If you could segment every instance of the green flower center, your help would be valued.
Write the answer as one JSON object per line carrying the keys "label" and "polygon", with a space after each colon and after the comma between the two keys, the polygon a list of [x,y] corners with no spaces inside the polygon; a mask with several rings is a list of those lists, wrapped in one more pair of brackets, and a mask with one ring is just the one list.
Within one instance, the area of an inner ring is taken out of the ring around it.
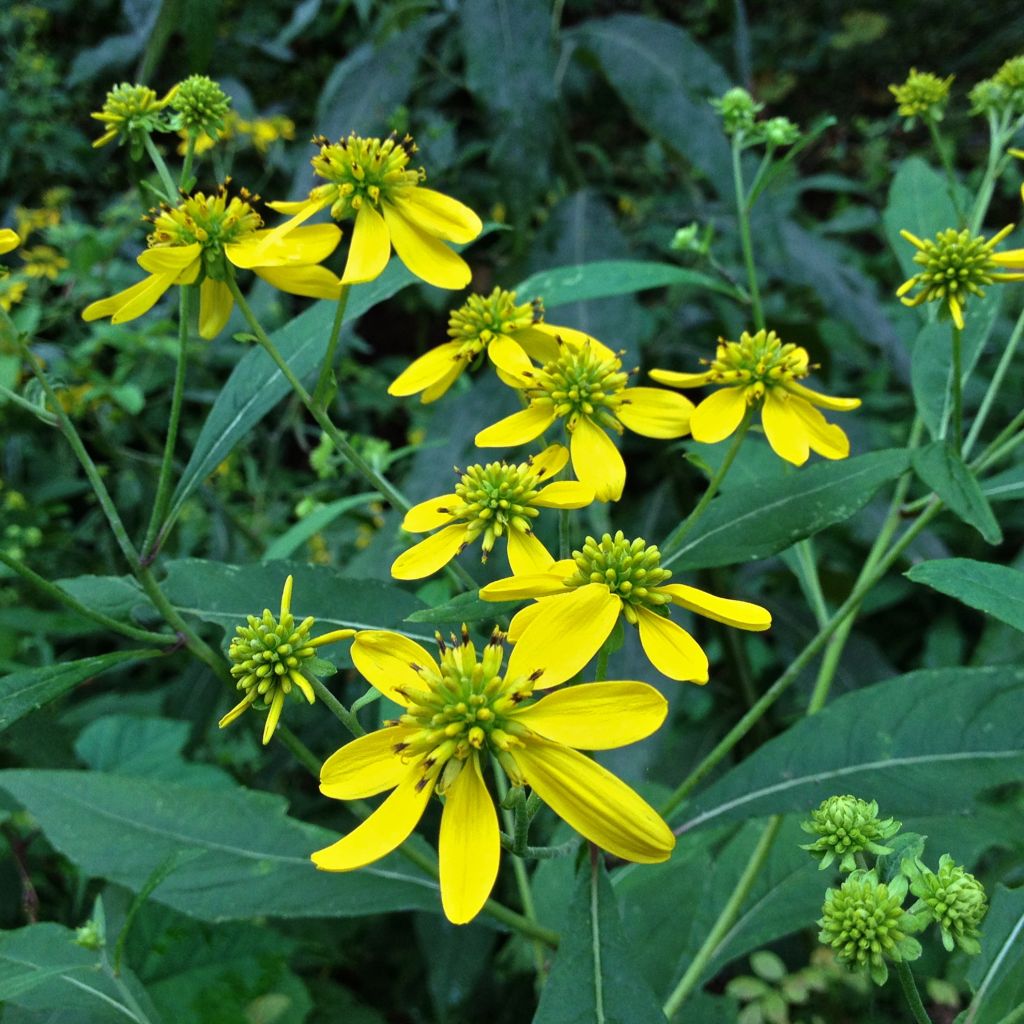
{"label": "green flower center", "polygon": [[296,627],[294,616],[289,612],[279,620],[266,608],[261,618],[251,615],[247,617],[248,626],[236,626],[236,635],[230,643],[228,655],[233,664],[230,671],[237,681],[237,689],[249,692],[256,689],[256,707],[269,706],[278,688],[289,694],[293,685],[292,674],[298,672],[302,664],[315,655],[315,648],[309,645],[309,634],[315,622],[313,617],[307,617]]}
{"label": "green flower center", "polygon": [[937,874],[927,873],[923,877],[921,886],[914,889],[932,913],[942,928],[962,934],[973,934],[987,911],[986,895],[983,887],[972,874],[951,862],[943,862]]}
{"label": "green flower center", "polygon": [[828,890],[823,911],[821,940],[832,946],[840,960],[850,964],[866,967],[882,961],[884,954],[892,951],[907,936],[900,926],[904,914],[901,897],[890,892],[887,886],[870,878],[856,878],[852,876],[845,881],[840,890]]}
{"label": "green flower center", "polygon": [[218,83],[204,75],[195,74],[180,83],[171,104],[179,113],[178,127],[196,132],[204,131],[213,136],[222,127],[231,102]]}
{"label": "green flower center", "polygon": [[539,301],[532,303],[516,304],[516,293],[496,287],[489,296],[475,294],[470,296],[464,304],[450,315],[447,333],[452,340],[461,342],[463,346],[457,357],[470,361],[482,352],[497,335],[509,335],[539,321],[543,314],[543,308]]}
{"label": "green flower center", "polygon": [[604,584],[624,601],[624,612],[628,621],[636,622],[635,605],[654,609],[669,603],[671,597],[656,590],[672,576],[671,571],[660,568],[660,551],[656,546],[647,544],[642,538],[627,540],[621,530],[613,537],[605,533],[599,542],[592,537],[587,537],[582,550],[572,552],[577,571],[565,581],[566,587],[577,588],[592,583]]}
{"label": "green flower center", "polygon": [[935,301],[953,298],[963,303],[969,294],[984,296],[983,287],[993,283],[992,274],[996,268],[992,260],[993,240],[989,241],[982,236],[974,236],[967,230],[957,231],[951,228],[939,233],[934,240],[928,239],[922,241],[922,247],[914,256],[914,261],[925,268],[913,279],[923,290],[922,301]]}
{"label": "green flower center", "polygon": [[321,148],[311,162],[316,173],[329,183],[312,190],[311,199],[330,199],[332,217],[338,221],[353,217],[366,201],[379,210],[381,203],[399,198],[417,185],[424,177],[423,170],[409,170],[407,164],[417,148],[409,135],[400,140],[394,135],[385,139],[360,137],[353,134],[333,145],[322,137],[314,140]]}
{"label": "green flower center", "polygon": [[831,848],[840,856],[848,852],[856,853],[866,850],[873,844],[894,834],[892,818],[883,823],[877,818],[878,805],[850,796],[835,796],[829,798],[811,814],[810,830],[820,837],[814,845],[818,848]]}
{"label": "green flower center", "polygon": [[769,390],[806,376],[809,372],[808,353],[801,347],[790,343],[784,344],[774,331],[761,330],[753,335],[744,332],[738,341],[719,340],[715,358],[708,367],[713,382],[726,386],[743,386],[749,389],[747,395],[748,400],[760,399]]}
{"label": "green flower center", "polygon": [[105,123],[107,128],[119,127],[124,133],[135,129],[152,130],[158,126],[160,113],[166,105],[166,101],[158,98],[156,92],[147,86],[127,83],[120,83],[112,88],[107,94],[99,119]]}
{"label": "green flower center", "polygon": [[579,418],[584,416],[607,428],[622,432],[622,425],[614,414],[623,401],[622,394],[628,382],[628,375],[621,370],[621,361],[616,357],[608,358],[588,344],[578,347],[563,344],[559,358],[547,364],[533,374],[533,383],[526,393],[534,405],[553,406],[555,415],[564,419],[569,430],[573,430]]}
{"label": "green flower center", "polygon": [[539,515],[539,510],[531,505],[538,492],[539,479],[528,463],[513,465],[496,462],[485,465],[473,465],[468,468],[455,488],[455,492],[464,504],[451,510],[456,516],[469,524],[467,543],[471,543],[483,534],[482,546],[485,561],[496,540],[513,528],[528,534],[532,529],[530,520]]}
{"label": "green flower center", "polygon": [[889,86],[898,104],[898,111],[901,116],[910,117],[925,115],[933,112],[933,108],[939,108],[947,102],[953,76],[943,79],[929,72],[919,72],[912,68],[906,80],[902,85]]}

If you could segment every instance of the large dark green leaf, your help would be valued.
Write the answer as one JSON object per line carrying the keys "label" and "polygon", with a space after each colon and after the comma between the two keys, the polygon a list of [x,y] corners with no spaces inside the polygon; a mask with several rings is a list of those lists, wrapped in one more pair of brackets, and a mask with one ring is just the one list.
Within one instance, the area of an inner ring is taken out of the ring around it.
{"label": "large dark green leaf", "polygon": [[38,822],[51,844],[88,875],[108,879],[138,892],[155,871],[180,856],[178,866],[156,889],[151,898],[207,922],[258,917],[351,917],[403,909],[437,910],[437,883],[396,854],[354,873],[317,872],[308,856],[339,838],[336,833],[287,817],[284,799],[257,791],[201,788],[93,772],[15,770],[0,772],[0,786],[23,805]]}
{"label": "large dark green leaf", "polygon": [[923,239],[933,237],[938,231],[958,226],[955,212],[944,177],[919,157],[912,156],[901,163],[890,185],[888,204],[883,214],[883,221],[889,242],[907,278],[922,268],[912,260],[917,249],[902,238],[899,232],[904,229]]}
{"label": "large dark green leaf", "polygon": [[946,441],[936,441],[913,451],[912,463],[916,473],[960,519],[972,526],[991,544],[999,544],[1002,540],[1002,533],[989,504],[977,481],[972,475],[959,454]]}
{"label": "large dark green leaf", "polygon": [[912,581],[924,584],[985,613],[1019,630],[1024,631],[1024,573],[1006,566],[960,558],[927,561],[914,566],[906,574]]}
{"label": "large dark green leaf", "polygon": [[795,472],[783,478],[760,481],[722,494],[711,503],[702,519],[677,552],[672,552],[663,562],[679,569],[693,569],[733,564],[766,557],[785,549],[802,539],[849,518],[865,506],[882,486],[898,477],[909,467],[909,457],[906,451],[893,449],[876,452],[845,460],[821,463]]}
{"label": "large dark green leaf", "polygon": [[365,492],[360,494],[348,496],[329,503],[318,508],[293,525],[269,544],[263,554],[263,559],[269,561],[290,558],[301,545],[315,534],[325,529],[338,518],[347,512],[381,498],[378,492]]}
{"label": "large dark green leaf", "polygon": [[965,1024],[996,1024],[1024,1002],[1024,897],[1024,888],[1011,889],[999,884],[991,898],[990,910],[982,924],[982,952],[972,959],[966,977],[975,990],[975,995],[965,1016]]}

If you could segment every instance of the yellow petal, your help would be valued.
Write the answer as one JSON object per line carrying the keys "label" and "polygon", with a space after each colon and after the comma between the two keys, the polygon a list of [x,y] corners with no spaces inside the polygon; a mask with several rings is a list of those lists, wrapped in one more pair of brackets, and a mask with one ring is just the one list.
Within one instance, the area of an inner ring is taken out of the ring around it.
{"label": "yellow petal", "polygon": [[833,459],[840,459],[848,457],[850,449],[849,440],[844,431],[837,425],[828,423],[820,411],[810,404],[799,398],[791,397],[789,401],[790,411],[804,426],[808,443],[811,449],[826,458]]}
{"label": "yellow petal", "polygon": [[161,246],[144,250],[137,258],[137,264],[151,274],[179,273],[199,258],[202,246],[198,243],[185,246]]}
{"label": "yellow petal", "polygon": [[693,403],[683,396],[660,388],[635,387],[625,389],[622,393],[623,403],[616,411],[617,418],[629,429],[643,436],[661,439],[679,438],[689,432],[690,420],[694,407]]}
{"label": "yellow petal", "polygon": [[602,848],[623,859],[643,863],[659,863],[669,858],[676,839],[666,824],[644,800],[622,781],[592,760],[574,750],[538,737],[530,737],[523,746],[515,749],[514,756],[528,783],[543,801],[575,830]]}
{"label": "yellow petal", "polygon": [[580,481],[558,481],[547,485],[541,489],[531,502],[534,506],[539,507],[566,509],[576,509],[585,507],[595,500],[594,490],[591,486]]}
{"label": "yellow petal", "polygon": [[384,217],[391,234],[391,241],[400,259],[413,274],[430,284],[444,289],[461,289],[469,284],[472,276],[470,268],[461,257],[432,235],[428,234],[405,219],[397,209],[389,204],[383,204]]}
{"label": "yellow petal", "polygon": [[414,641],[399,634],[388,631],[366,630],[358,633],[350,651],[353,664],[368,682],[391,700],[403,706],[408,706],[410,702],[405,695],[405,691],[422,691],[426,685],[416,669],[417,666],[439,675],[439,670],[431,654]]}
{"label": "yellow petal", "polygon": [[263,266],[253,268],[255,273],[274,287],[287,293],[318,299],[338,300],[342,288],[340,279],[325,267],[314,265],[296,265],[292,266],[269,267]]}
{"label": "yellow petal", "polygon": [[225,255],[236,267],[250,269],[259,266],[280,266],[294,264],[318,264],[329,256],[337,246],[342,237],[341,230],[335,224],[319,224],[300,227],[282,235],[270,230],[256,231],[246,242],[226,244],[224,248]]}
{"label": "yellow petal", "polygon": [[861,404],[861,400],[857,398],[847,398],[828,396],[808,388],[796,381],[790,381],[785,385],[786,390],[804,399],[813,405],[836,411],[849,411],[858,408]]}
{"label": "yellow petal", "polygon": [[781,458],[796,465],[803,465],[809,457],[808,431],[803,422],[791,411],[791,402],[781,397],[772,390],[766,396],[761,415],[764,431],[771,447]]}
{"label": "yellow petal", "polygon": [[563,581],[567,574],[556,570],[557,562],[546,571],[525,575],[521,574],[491,582],[480,589],[479,595],[483,600],[498,601],[507,601],[556,595],[561,596],[566,594],[567,590]]}
{"label": "yellow petal", "polygon": [[478,757],[474,754],[464,765],[455,781],[447,791],[439,835],[439,861],[442,904],[446,917],[454,924],[466,924],[479,913],[490,894],[497,877],[500,857],[500,843],[498,821],[493,801],[482,778]]}
{"label": "yellow petal", "polygon": [[20,236],[14,231],[10,229],[5,228],[0,230],[0,254],[4,254],[13,250],[21,244]]}
{"label": "yellow petal", "polygon": [[388,388],[388,393],[394,396],[404,397],[416,394],[445,377],[455,365],[460,371],[466,364],[465,360],[457,357],[462,347],[462,342],[449,342],[433,348],[412,362],[392,383]]}
{"label": "yellow petal", "polygon": [[[1000,266],[1004,266],[1015,267],[1024,266],[1024,249],[1015,249],[991,254],[992,262]],[[1022,198],[1024,198],[1024,186],[1022,186]]]}
{"label": "yellow petal", "polygon": [[218,728],[224,728],[230,724],[249,708],[258,695],[257,691],[254,687],[249,689],[245,697],[218,721]]}
{"label": "yellow petal", "polygon": [[555,415],[550,407],[531,405],[526,409],[511,415],[484,429],[476,435],[474,443],[479,447],[508,447],[526,444],[540,436],[555,421]]}
{"label": "yellow petal", "polygon": [[468,527],[464,522],[450,525],[413,546],[398,557],[391,566],[392,578],[406,580],[417,580],[430,575],[442,568],[465,547]]}
{"label": "yellow petal", "polygon": [[451,509],[462,505],[462,499],[456,494],[452,493],[429,499],[414,506],[407,511],[402,523],[402,528],[409,532],[417,533],[430,531],[446,525],[451,522],[453,517]]}
{"label": "yellow petal", "polygon": [[342,276],[343,284],[356,284],[374,280],[382,273],[389,260],[391,248],[391,237],[389,228],[384,219],[370,203],[364,202],[356,216],[347,260]]}
{"label": "yellow petal", "polygon": [[525,575],[543,573],[554,563],[554,558],[540,541],[532,533],[528,534],[511,527],[507,535],[507,555],[512,572],[517,575]]}
{"label": "yellow petal", "polygon": [[637,607],[639,634],[642,647],[653,665],[665,676],[680,681],[690,681],[701,684],[708,682],[708,659],[700,645],[677,623],[646,608]]}
{"label": "yellow petal", "polygon": [[545,448],[539,455],[533,456],[529,460],[531,472],[540,480],[551,478],[562,470],[569,461],[569,453],[566,447],[557,443],[553,443]]}
{"label": "yellow petal", "polygon": [[739,426],[747,409],[746,399],[742,388],[728,387],[715,391],[698,404],[691,414],[690,427],[694,440],[703,443],[716,443],[731,435]]}
{"label": "yellow petal", "polygon": [[770,612],[761,606],[748,602],[722,598],[683,584],[664,584],[656,589],[671,596],[673,603],[702,616],[737,628],[754,631],[762,631],[770,628],[772,620]]}
{"label": "yellow petal", "polygon": [[452,367],[442,378],[425,388],[420,395],[420,403],[425,404],[432,403],[444,395],[461,374],[466,364],[462,362],[454,362]]}
{"label": "yellow petal", "polygon": [[310,197],[304,200],[292,202],[280,201],[272,202],[265,204],[278,212],[292,215],[286,221],[270,230],[269,234],[264,238],[264,242],[269,252],[273,250],[281,238],[294,230],[321,210],[330,205],[331,198],[321,198],[315,199]]}
{"label": "yellow petal", "polygon": [[[172,285],[174,277],[173,273],[150,275],[141,281],[114,295],[96,301],[87,306],[82,313],[83,320],[90,321],[109,316],[118,318],[115,322],[120,322],[140,316],[147,312]],[[120,315],[122,310],[132,310],[132,316]]]}
{"label": "yellow petal", "polygon": [[530,358],[542,364],[559,359],[559,345],[552,335],[543,331],[537,330],[534,325],[516,330],[511,335],[517,344],[521,346]]}
{"label": "yellow petal", "polygon": [[668,703],[658,691],[646,683],[634,681],[614,681],[593,683],[559,689],[520,711],[513,711],[515,720],[546,739],[578,749],[596,750],[611,749],[634,743],[650,735],[658,729],[666,717]]}
{"label": "yellow petal", "polygon": [[343,800],[363,799],[398,786],[409,772],[409,764],[403,761],[394,748],[417,731],[414,727],[397,726],[383,728],[355,739],[338,750],[325,761],[320,771],[320,791],[327,797]]}
{"label": "yellow petal", "polygon": [[529,372],[533,369],[533,365],[523,348],[507,335],[501,334],[495,336],[488,346],[487,351],[488,356],[497,367],[506,373],[516,377],[520,376],[525,372]]}
{"label": "yellow petal", "polygon": [[694,373],[681,372],[658,369],[654,369],[649,372],[649,376],[654,380],[665,385],[683,389],[703,386],[711,380],[712,374],[708,372]]}
{"label": "yellow petal", "polygon": [[965,325],[961,303],[954,295],[949,295],[947,301],[950,314],[954,323],[958,329],[963,330]]}
{"label": "yellow petal", "polygon": [[578,478],[594,489],[596,500],[604,502],[617,501],[621,498],[626,478],[626,467],[621,455],[614,443],[605,431],[586,416],[580,416],[571,434],[570,445],[573,468]]}
{"label": "yellow petal", "polygon": [[234,304],[234,300],[230,290],[225,282],[206,278],[200,287],[199,324],[200,336],[208,340],[215,338],[223,329],[230,317]]}
{"label": "yellow petal", "polygon": [[315,201],[308,198],[302,200],[292,201],[267,201],[266,206],[275,211],[288,215],[292,215],[304,212],[313,207],[313,212],[324,207],[326,202]]}
{"label": "yellow petal", "polygon": [[419,186],[390,201],[407,220],[429,234],[459,244],[469,243],[479,236],[483,227],[481,220],[473,210],[455,199],[433,190]]}
{"label": "yellow petal", "polygon": [[509,658],[507,675],[513,677],[539,675],[535,689],[545,689],[566,681],[582,670],[598,651],[611,632],[621,612],[621,601],[605,584],[590,583],[558,598],[552,598],[543,602],[543,614],[539,614],[522,633]]}
{"label": "yellow petal", "polygon": [[408,838],[422,815],[432,791],[432,779],[424,777],[422,766],[417,763],[407,774],[390,796],[364,821],[345,837],[328,847],[312,854],[311,859],[319,869],[329,871],[348,871],[367,865],[385,856]]}
{"label": "yellow petal", "polygon": [[596,339],[584,332],[571,328],[544,323],[533,324],[533,329],[546,334],[562,342],[576,348],[589,345],[592,352],[600,358],[606,360],[618,360],[617,353]]}
{"label": "yellow petal", "polygon": [[540,599],[531,604],[527,605],[517,611],[510,621],[507,637],[508,641],[513,644],[517,642],[525,629],[537,616],[543,612],[543,605],[546,599]]}

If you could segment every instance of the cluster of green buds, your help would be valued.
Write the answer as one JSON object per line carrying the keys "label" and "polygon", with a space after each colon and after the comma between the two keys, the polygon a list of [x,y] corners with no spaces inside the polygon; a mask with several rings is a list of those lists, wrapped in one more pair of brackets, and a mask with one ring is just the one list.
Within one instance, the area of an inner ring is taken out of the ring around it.
{"label": "cluster of green buds", "polygon": [[748,91],[741,87],[734,87],[720,97],[710,101],[721,116],[724,130],[728,136],[739,136],[744,145],[766,145],[769,150],[794,144],[802,137],[799,127],[787,118],[779,116],[761,120],[757,117],[764,105],[755,101]]}
{"label": "cluster of green buds", "polygon": [[197,74],[188,77],[179,84],[172,99],[172,105],[176,113],[171,127],[192,136],[204,134],[214,137],[224,128],[231,100],[218,83],[204,75]]}
{"label": "cluster of green buds", "polygon": [[1024,54],[1009,59],[1003,63],[995,75],[978,83],[969,94],[973,113],[986,116],[1003,116],[1014,118],[1024,115]]}
{"label": "cluster of green buds", "polygon": [[178,86],[173,87],[161,98],[148,86],[121,82],[108,92],[102,109],[89,115],[103,123],[105,133],[93,142],[93,147],[98,148],[116,139],[121,144],[127,142],[130,146],[131,158],[138,161],[142,157],[146,137],[155,132],[169,132],[172,127],[172,118],[166,109],[173,99]]}
{"label": "cluster of green buds", "polygon": [[673,251],[691,253],[702,256],[707,255],[710,250],[714,234],[713,224],[707,224],[702,231],[697,222],[692,222],[688,225],[677,229],[668,247]]}
{"label": "cluster of green buds", "polygon": [[672,597],[657,589],[672,576],[671,571],[660,567],[661,554],[657,546],[648,544],[641,537],[629,541],[621,530],[614,535],[604,534],[599,542],[594,537],[587,537],[582,549],[573,552],[573,559],[576,565],[575,573],[565,581],[567,587],[574,588],[593,583],[604,584],[623,601],[623,613],[628,621],[635,624],[637,618],[634,606],[657,608],[670,603]]}
{"label": "cluster of green buds", "polygon": [[891,854],[893,850],[881,844],[888,839],[899,831],[901,824],[891,818],[883,820],[878,817],[878,804],[874,801],[868,802],[850,795],[829,797],[811,813],[811,818],[800,825],[803,830],[817,837],[815,842],[800,846],[820,859],[819,869],[825,870],[838,858],[840,871],[851,872],[857,868],[857,855],[869,852],[876,855]]}
{"label": "cluster of green buds", "polygon": [[983,885],[961,865],[956,864],[951,856],[944,854],[940,858],[938,872],[932,872],[917,858],[905,860],[901,869],[911,877],[910,892],[919,898],[910,909],[911,913],[927,916],[939,925],[944,948],[951,953],[956,946],[972,956],[981,952],[979,926],[987,911],[987,899]]}
{"label": "cluster of green buds", "polygon": [[948,101],[950,89],[955,76],[951,75],[944,79],[930,72],[920,72],[912,67],[905,81],[901,85],[892,84],[888,87],[898,106],[898,114],[906,119],[905,127],[909,129],[917,117],[935,122],[942,121]]}

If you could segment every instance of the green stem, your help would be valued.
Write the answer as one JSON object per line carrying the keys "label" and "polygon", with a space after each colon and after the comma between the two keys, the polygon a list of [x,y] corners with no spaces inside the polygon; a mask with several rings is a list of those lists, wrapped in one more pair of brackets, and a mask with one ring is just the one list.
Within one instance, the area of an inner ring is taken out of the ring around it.
{"label": "green stem", "polygon": [[972,235],[977,235],[980,231],[985,219],[994,189],[998,167],[1001,158],[1008,121],[1006,115],[1000,115],[1000,121],[995,114],[989,114],[989,148],[985,172],[977,194],[969,228]]}
{"label": "green stem", "polygon": [[751,306],[751,312],[755,330],[762,330],[765,326],[761,299],[754,260],[749,215],[749,210],[742,172],[742,146],[743,132],[738,132],[733,136],[732,147],[732,161],[733,179],[742,252],[747,275]]}
{"label": "green stem", "polygon": [[189,130],[186,142],[186,150],[183,162],[180,179],[180,189],[187,190],[189,186],[198,135],[198,133],[195,129]]}
{"label": "green stem", "polygon": [[896,973],[913,1018],[916,1024],[932,1024],[931,1019],[927,1014],[910,967],[907,962],[902,960],[896,963]]}
{"label": "green stem", "polygon": [[594,682],[601,682],[605,680],[607,676],[607,667],[610,654],[608,640],[604,642],[599,651],[595,668]]}
{"label": "green stem", "polygon": [[275,737],[287,748],[315,779],[319,780],[321,766],[321,762],[311,750],[293,733],[291,729],[282,722],[280,722],[275,732]]}
{"label": "green stem", "polygon": [[667,568],[678,556],[677,550],[686,536],[690,533],[719,489],[721,484],[734,461],[751,424],[753,411],[749,406],[741,422],[734,435],[722,463],[712,477],[703,495],[687,519],[672,531],[660,547],[662,555],[661,565]]}
{"label": "green stem", "polygon": [[170,501],[173,460],[180,420],[188,359],[189,325],[191,313],[191,301],[195,285],[179,287],[179,332],[177,358],[166,441],[159,473],[157,490],[151,515],[142,547],[142,557],[147,564],[154,559],[163,539],[162,532],[168,506]]}
{"label": "green stem", "polygon": [[1024,334],[1024,309],[1022,309],[1001,356],[994,374],[967,436],[962,453],[966,459],[976,443],[993,404],[1001,388],[1003,381],[1012,361],[1021,338]]}
{"label": "green stem", "polygon": [[338,299],[336,311],[325,355],[313,393],[313,402],[317,407],[326,408],[330,401],[331,379],[335,360],[335,356],[351,286],[342,284]]}
{"label": "green stem", "polygon": [[803,574],[804,588],[819,628],[828,620],[828,609],[821,586],[814,553],[813,544],[810,538],[806,538],[795,545],[795,553]]}
{"label": "green stem", "polygon": [[952,406],[954,441],[955,450],[960,453],[963,443],[962,371],[962,331],[955,324],[951,326],[952,336]]}
{"label": "green stem", "polygon": [[0,395],[12,403],[31,413],[50,426],[56,426],[57,422],[56,417],[39,406],[32,403],[0,383]]}
{"label": "green stem", "polygon": [[144,144],[147,152],[161,180],[167,201],[172,205],[176,205],[176,198],[179,194],[165,162],[150,135],[147,132],[144,136]]}
{"label": "green stem", "polygon": [[596,846],[590,843],[591,878],[590,921],[591,927],[593,975],[595,1002],[595,1024],[606,1024],[604,1009],[604,977],[602,967],[601,933],[599,926],[599,888],[600,872],[599,855]]}
{"label": "green stem", "polygon": [[344,707],[331,692],[324,683],[314,676],[308,675],[306,676],[316,695],[353,736],[357,737],[365,735],[366,731],[362,726],[355,714]]}
{"label": "green stem", "polygon": [[105,948],[101,952],[101,967],[103,972],[115,987],[124,1001],[123,1009],[128,1010],[134,1020],[139,1024],[153,1024],[133,995],[120,975],[111,964]]}
{"label": "green stem", "polygon": [[571,538],[571,512],[567,509],[561,509],[558,516],[559,558],[564,560],[571,557],[572,553]]}
{"label": "green stem", "polygon": [[924,119],[928,126],[936,152],[944,169],[948,194],[953,205],[958,224],[963,225],[964,221],[964,215],[960,203],[958,186],[950,152],[945,145],[937,124],[933,118],[925,116]]}
{"label": "green stem", "polygon": [[714,954],[728,931],[732,927],[760,872],[782,822],[782,815],[777,815],[770,818],[754,849],[742,874],[729,898],[683,976],[664,1004],[663,1011],[667,1020],[671,1021],[691,992],[696,987]]}
{"label": "green stem", "polygon": [[1001,1019],[997,1024],[1021,1024],[1024,1020],[1024,1002],[1012,1010]]}

